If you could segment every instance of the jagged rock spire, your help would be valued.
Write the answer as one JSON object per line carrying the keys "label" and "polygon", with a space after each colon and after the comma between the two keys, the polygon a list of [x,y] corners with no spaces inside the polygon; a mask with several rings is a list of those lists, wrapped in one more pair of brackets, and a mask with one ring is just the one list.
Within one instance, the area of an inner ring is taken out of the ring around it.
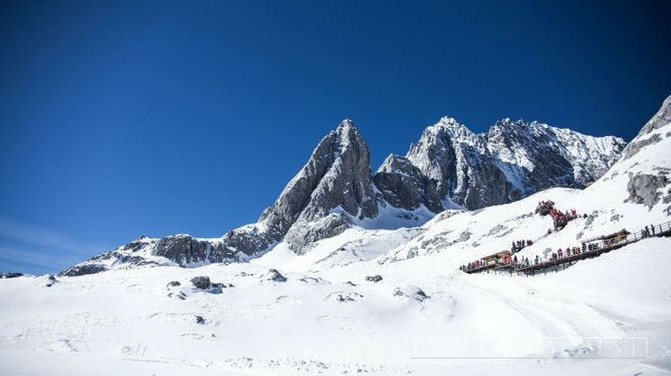
{"label": "jagged rock spire", "polygon": [[[278,239],[285,235],[296,222],[303,224],[325,218],[338,209],[351,216],[361,218],[370,218],[377,215],[377,207],[370,169],[370,153],[367,145],[351,120],[347,119],[342,121],[337,128],[322,139],[303,168],[287,185],[273,206],[266,210],[259,221]],[[299,238],[300,231],[296,228],[288,238],[290,243],[298,244],[303,243]]]}

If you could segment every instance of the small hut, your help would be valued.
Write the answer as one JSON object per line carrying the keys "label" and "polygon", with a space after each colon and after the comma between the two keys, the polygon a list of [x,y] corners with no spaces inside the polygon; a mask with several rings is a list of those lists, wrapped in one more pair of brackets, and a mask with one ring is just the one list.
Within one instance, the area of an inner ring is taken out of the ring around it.
{"label": "small hut", "polygon": [[505,250],[488,256],[483,257],[481,260],[485,262],[486,265],[494,265],[498,266],[510,264],[512,258],[512,254],[509,250]]}
{"label": "small hut", "polygon": [[623,229],[618,232],[611,234],[602,236],[601,238],[603,241],[605,246],[607,246],[615,244],[620,242],[625,241],[630,232],[625,229]]}

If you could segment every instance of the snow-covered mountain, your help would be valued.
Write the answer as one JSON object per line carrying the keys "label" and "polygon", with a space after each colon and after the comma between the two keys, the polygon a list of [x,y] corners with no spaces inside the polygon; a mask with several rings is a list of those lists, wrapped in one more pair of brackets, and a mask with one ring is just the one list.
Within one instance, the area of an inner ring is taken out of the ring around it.
{"label": "snow-covered mountain", "polygon": [[[427,128],[417,143],[413,144],[404,159],[391,155],[380,168],[380,173],[393,174],[404,176],[417,176],[417,170],[432,182],[422,187],[427,192],[424,204],[435,209],[438,200],[444,203],[446,209],[456,204],[473,209],[510,202],[551,187],[566,187],[583,188],[599,178],[615,161],[626,144],[622,139],[610,136],[597,138],[566,129],[555,128],[542,123],[505,120],[498,121],[487,133],[475,134],[451,117],[444,117],[436,124]],[[391,189],[382,189],[390,198],[398,194]]]}
{"label": "snow-covered mountain", "polygon": [[583,187],[600,177],[619,155],[625,143],[616,137],[597,138],[535,122],[527,123],[506,119],[495,124],[488,133],[476,135],[454,119],[446,117],[424,131],[418,143],[412,145],[406,157],[390,155],[374,175],[371,171],[369,147],[350,119],[346,120],[321,140],[305,165],[286,186],[274,204],[263,212],[257,222],[227,232],[222,238],[200,239],[185,235],[173,235],[158,239],[140,239],[68,268],[61,274],[72,276],[99,272],[113,268],[171,264],[188,267],[210,263],[247,261],[264,253],[283,240],[295,253],[306,253],[316,241],[334,236],[353,226],[381,228],[416,227],[445,209],[473,209],[514,201],[546,188],[556,186]]}
{"label": "snow-covered mountain", "polygon": [[[337,162],[361,154],[340,148],[343,134],[355,134],[346,124],[326,137],[309,162],[275,203],[275,218],[285,218],[289,222],[267,221],[243,229],[245,233],[267,235],[272,249],[245,262],[204,262],[216,247],[230,247],[225,239],[199,239],[177,234],[170,239],[141,238],[90,264],[113,265],[110,272],[78,276],[23,276],[0,280],[0,374],[69,375],[159,374],[398,375],[492,374],[509,375],[668,375],[671,370],[671,300],[669,296],[671,277],[665,266],[671,262],[671,238],[647,238],[592,259],[579,261],[565,270],[532,276],[501,274],[465,274],[458,266],[509,247],[514,240],[531,239],[535,242],[515,255],[545,259],[557,249],[581,245],[579,241],[626,229],[633,233],[671,220],[671,96],[604,175],[584,189],[554,187],[516,201],[475,210],[447,209],[418,227],[382,226],[381,219],[397,218],[404,210],[391,201],[381,200],[377,174],[371,179],[355,173],[358,158]],[[312,240],[309,252],[298,252],[291,236],[270,235],[273,229],[288,235],[310,205],[324,208],[334,204],[335,210],[310,209],[305,216],[307,225],[335,214],[347,219],[347,226],[334,235]],[[551,199],[560,210],[575,209],[580,215],[560,230],[548,234],[552,219],[533,213],[539,202]],[[390,157],[388,169],[406,169],[412,173],[388,184],[437,185],[406,157]],[[337,169],[349,170],[353,179],[333,178],[333,187],[358,183],[359,191],[348,203],[331,195],[324,178]],[[309,191],[311,201],[284,212],[294,197]],[[421,202],[426,192],[406,190],[398,199]],[[364,214],[372,187],[377,206]],[[134,257],[151,264],[145,267],[127,267]],[[446,204],[434,195],[432,205]]]}

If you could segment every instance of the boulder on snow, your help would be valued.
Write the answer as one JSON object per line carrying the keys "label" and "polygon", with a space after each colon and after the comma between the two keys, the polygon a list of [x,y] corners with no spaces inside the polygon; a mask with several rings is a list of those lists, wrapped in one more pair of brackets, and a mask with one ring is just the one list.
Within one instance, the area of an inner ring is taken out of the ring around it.
{"label": "boulder on snow", "polygon": [[415,286],[408,285],[403,287],[397,287],[394,289],[393,296],[403,296],[414,299],[421,302],[426,299],[429,298],[424,291],[419,288]]}
{"label": "boulder on snow", "polygon": [[355,292],[350,292],[341,291],[335,292],[329,294],[325,299],[333,299],[339,303],[346,303],[355,302],[363,298],[363,295]]}
{"label": "boulder on snow", "polygon": [[382,280],[384,278],[378,274],[379,275],[367,276],[366,275],[365,280],[368,281],[376,283]]}
{"label": "boulder on snow", "polygon": [[45,286],[47,287],[51,287],[52,286],[56,283],[58,282],[58,281],[54,275],[49,275],[48,278],[48,280]]}
{"label": "boulder on snow", "polygon": [[178,281],[172,281],[167,284],[168,289],[169,288],[172,287],[176,287],[181,286],[181,283]]}
{"label": "boulder on snow", "polygon": [[214,294],[218,294],[222,293],[222,290],[226,288],[230,288],[234,287],[234,285],[229,283],[228,284],[224,283],[212,283],[211,285],[210,292]]}
{"label": "boulder on snow", "polygon": [[196,323],[201,325],[205,324],[205,320],[202,316],[198,315],[195,315],[195,317]]}
{"label": "boulder on snow", "polygon": [[206,290],[210,288],[211,286],[210,278],[207,276],[198,276],[191,279],[191,282],[196,288]]}
{"label": "boulder on snow", "polygon": [[187,297],[185,293],[181,291],[177,292],[179,293],[172,293],[174,292],[168,293],[168,295],[167,296],[171,298],[177,298],[181,300],[186,300]]}
{"label": "boulder on snow", "polygon": [[627,187],[629,194],[629,200],[638,204],[643,204],[650,208],[651,208],[661,199],[662,193],[658,191],[671,183],[671,182],[664,174],[654,175],[643,174],[639,173],[630,178]]}
{"label": "boulder on snow", "polygon": [[269,269],[269,271],[261,277],[265,280],[279,282],[286,282],[287,278],[281,274],[278,270],[274,269]]}

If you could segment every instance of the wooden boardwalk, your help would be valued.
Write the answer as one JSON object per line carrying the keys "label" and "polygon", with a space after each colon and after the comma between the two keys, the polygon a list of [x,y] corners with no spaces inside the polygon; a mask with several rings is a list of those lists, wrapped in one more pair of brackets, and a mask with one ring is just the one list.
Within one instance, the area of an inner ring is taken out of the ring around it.
{"label": "wooden boardwalk", "polygon": [[581,260],[597,257],[605,253],[618,249],[646,238],[655,237],[667,237],[671,236],[671,221],[653,226],[650,230],[649,235],[645,236],[645,229],[628,235],[617,240],[601,237],[589,242],[584,242],[587,250],[568,256],[544,261],[537,264],[530,262],[529,265],[518,263],[495,263],[475,268],[466,268],[461,270],[469,274],[494,271],[531,275],[556,271],[563,269]]}

